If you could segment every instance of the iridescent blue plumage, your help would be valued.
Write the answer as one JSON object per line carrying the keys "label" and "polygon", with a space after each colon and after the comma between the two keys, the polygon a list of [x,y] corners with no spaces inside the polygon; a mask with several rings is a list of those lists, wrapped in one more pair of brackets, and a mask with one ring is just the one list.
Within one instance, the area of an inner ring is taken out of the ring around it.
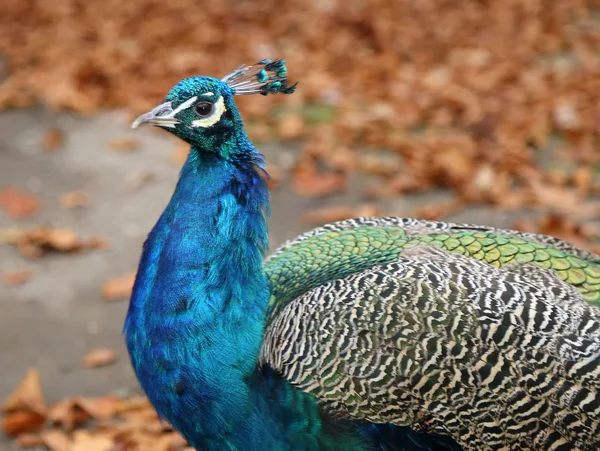
{"label": "iridescent blue plumage", "polygon": [[[269,193],[263,178],[263,158],[248,139],[233,98],[235,92],[249,85],[260,92],[273,91],[292,92],[285,79],[285,64],[279,63],[253,72],[257,82],[232,88],[242,77],[233,77],[233,84],[209,77],[195,77],[181,81],[168,95],[165,103],[138,119],[134,125],[145,122],[163,127],[192,145],[190,154],[182,170],[173,197],[145,242],[124,331],[133,366],[140,383],[159,414],[171,423],[198,449],[208,450],[369,449],[413,449],[411,445],[400,445],[399,433],[406,442],[408,435],[393,426],[372,425],[331,418],[321,408],[316,398],[293,387],[268,367],[257,364],[264,331],[270,288],[262,269],[262,260],[268,244],[266,219],[269,209]],[[269,78],[265,72],[276,67],[275,79]]]}

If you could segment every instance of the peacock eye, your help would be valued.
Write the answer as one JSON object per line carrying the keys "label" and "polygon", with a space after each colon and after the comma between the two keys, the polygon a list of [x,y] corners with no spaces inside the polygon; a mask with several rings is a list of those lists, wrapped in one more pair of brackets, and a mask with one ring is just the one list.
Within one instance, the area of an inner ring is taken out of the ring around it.
{"label": "peacock eye", "polygon": [[206,117],[210,116],[213,112],[214,108],[214,104],[209,102],[199,102],[199,103],[195,105],[194,109],[197,115],[201,117]]}

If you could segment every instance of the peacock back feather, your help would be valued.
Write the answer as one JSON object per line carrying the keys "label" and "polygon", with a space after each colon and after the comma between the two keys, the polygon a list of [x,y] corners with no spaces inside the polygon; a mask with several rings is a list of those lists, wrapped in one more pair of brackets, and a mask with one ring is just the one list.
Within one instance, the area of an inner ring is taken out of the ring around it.
{"label": "peacock back feather", "polygon": [[270,321],[263,344],[261,360],[281,373],[295,386],[315,395],[332,414],[383,424],[388,423],[430,433],[451,436],[466,449],[576,449],[596,449],[600,444],[600,309],[600,257],[554,238],[477,226],[440,223],[398,218],[360,218],[319,228],[283,246],[265,263],[265,273],[271,284]]}

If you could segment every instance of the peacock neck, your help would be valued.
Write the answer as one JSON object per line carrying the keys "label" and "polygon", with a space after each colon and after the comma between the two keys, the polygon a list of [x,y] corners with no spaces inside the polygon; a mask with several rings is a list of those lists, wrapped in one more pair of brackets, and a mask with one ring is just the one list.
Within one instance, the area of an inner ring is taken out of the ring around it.
{"label": "peacock neck", "polygon": [[263,161],[258,152],[241,162],[223,160],[211,154],[192,149],[172,198],[145,243],[125,325],[125,336],[134,369],[141,384],[158,413],[174,425],[196,449],[217,450],[362,449],[362,438],[323,419],[317,400],[310,395],[298,390],[267,368],[259,368],[257,362],[263,335],[269,294],[268,283],[262,271],[262,258],[267,246],[267,231],[265,213],[268,208],[268,190],[259,172]]}
{"label": "peacock neck", "polygon": [[141,384],[160,415],[173,423],[186,437],[215,437],[227,435],[253,408],[247,382],[255,370],[262,337],[269,288],[262,270],[262,258],[268,243],[265,213],[268,208],[268,190],[259,172],[262,159],[258,153],[241,161],[226,161],[213,154],[192,149],[172,198],[145,243],[125,325],[125,334],[133,365]]}

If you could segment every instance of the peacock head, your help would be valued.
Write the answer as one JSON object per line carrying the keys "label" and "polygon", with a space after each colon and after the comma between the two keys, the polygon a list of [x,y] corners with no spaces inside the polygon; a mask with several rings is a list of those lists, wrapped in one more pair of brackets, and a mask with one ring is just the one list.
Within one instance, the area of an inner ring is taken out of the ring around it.
{"label": "peacock head", "polygon": [[272,60],[263,60],[251,66],[242,66],[220,80],[212,77],[198,76],[185,79],[179,82],[167,95],[164,102],[150,111],[138,117],[132,124],[132,129],[144,124],[157,126],[169,131],[196,148],[207,151],[217,151],[223,148],[223,143],[235,141],[235,137],[244,133],[242,121],[234,101],[234,95],[243,95],[260,94],[265,95],[278,93],[289,94],[295,92],[296,84],[288,86],[286,64],[284,59]]}

